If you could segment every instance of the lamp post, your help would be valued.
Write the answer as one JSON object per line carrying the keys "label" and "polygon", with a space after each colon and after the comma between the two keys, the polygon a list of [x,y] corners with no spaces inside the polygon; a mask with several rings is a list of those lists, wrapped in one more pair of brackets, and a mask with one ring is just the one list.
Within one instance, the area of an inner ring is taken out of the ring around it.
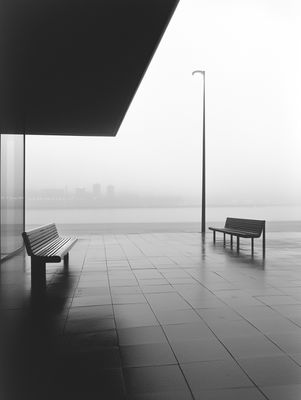
{"label": "lamp post", "polygon": [[202,196],[201,217],[201,233],[205,235],[206,229],[206,173],[205,142],[205,71],[199,70],[195,70],[197,71],[193,71],[192,75],[199,73],[202,75],[203,79],[203,119],[202,140]]}

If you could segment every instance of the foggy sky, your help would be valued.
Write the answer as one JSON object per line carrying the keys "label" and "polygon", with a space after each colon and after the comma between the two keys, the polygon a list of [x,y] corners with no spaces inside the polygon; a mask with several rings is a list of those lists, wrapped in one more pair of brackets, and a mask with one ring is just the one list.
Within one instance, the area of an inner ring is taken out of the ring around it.
{"label": "foggy sky", "polygon": [[117,190],[170,195],[194,196],[200,193],[201,168],[202,80],[200,75],[191,76],[194,69],[206,69],[207,191],[208,202],[224,204],[238,201],[259,204],[282,203],[296,203],[301,200],[300,155],[301,101],[301,58],[300,47],[301,27],[301,4],[299,0],[181,0],[117,136],[113,138],[34,136],[26,138],[27,156],[26,180],[27,188],[64,187],[90,187],[98,181],[103,187],[112,184]]}

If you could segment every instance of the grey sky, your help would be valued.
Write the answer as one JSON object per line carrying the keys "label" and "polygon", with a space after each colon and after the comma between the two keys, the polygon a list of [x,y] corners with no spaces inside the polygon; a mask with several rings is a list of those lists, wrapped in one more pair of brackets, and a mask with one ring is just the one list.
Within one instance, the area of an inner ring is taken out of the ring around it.
{"label": "grey sky", "polygon": [[300,48],[301,26],[301,4],[299,0],[181,0],[179,5],[116,138],[68,137],[27,137],[27,188],[90,186],[96,182],[115,185],[117,191],[135,191],[146,193],[198,195],[200,191],[202,78],[191,74],[194,69],[206,69],[207,168],[208,202],[220,203],[236,201],[256,203],[296,203],[301,200],[300,155],[301,101],[301,57]]}

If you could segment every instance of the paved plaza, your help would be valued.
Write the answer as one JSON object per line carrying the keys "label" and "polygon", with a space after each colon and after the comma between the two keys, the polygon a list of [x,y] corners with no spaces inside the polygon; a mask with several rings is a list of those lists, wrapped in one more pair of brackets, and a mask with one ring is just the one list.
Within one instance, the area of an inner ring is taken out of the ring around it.
{"label": "paved plaza", "polygon": [[267,233],[267,251],[265,260],[262,259],[261,239],[255,241],[255,255],[251,257],[250,240],[241,240],[241,253],[223,247],[222,236],[217,236],[217,243],[213,246],[211,233],[203,239],[200,233],[157,233],[82,236],[70,253],[70,265],[68,270],[60,264],[47,264],[47,288],[45,293],[31,293],[30,259],[22,253],[1,265],[1,307],[2,395],[1,399],[77,399],[184,400],[188,399],[217,400],[299,400],[301,394],[301,233]]}

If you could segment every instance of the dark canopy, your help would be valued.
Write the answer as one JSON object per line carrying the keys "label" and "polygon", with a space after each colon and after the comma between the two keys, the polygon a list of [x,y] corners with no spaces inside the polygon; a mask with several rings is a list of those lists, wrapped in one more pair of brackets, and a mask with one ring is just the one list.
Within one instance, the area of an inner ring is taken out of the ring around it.
{"label": "dark canopy", "polygon": [[177,4],[179,0],[0,0],[0,133],[26,132],[32,134],[54,134],[115,136]]}

